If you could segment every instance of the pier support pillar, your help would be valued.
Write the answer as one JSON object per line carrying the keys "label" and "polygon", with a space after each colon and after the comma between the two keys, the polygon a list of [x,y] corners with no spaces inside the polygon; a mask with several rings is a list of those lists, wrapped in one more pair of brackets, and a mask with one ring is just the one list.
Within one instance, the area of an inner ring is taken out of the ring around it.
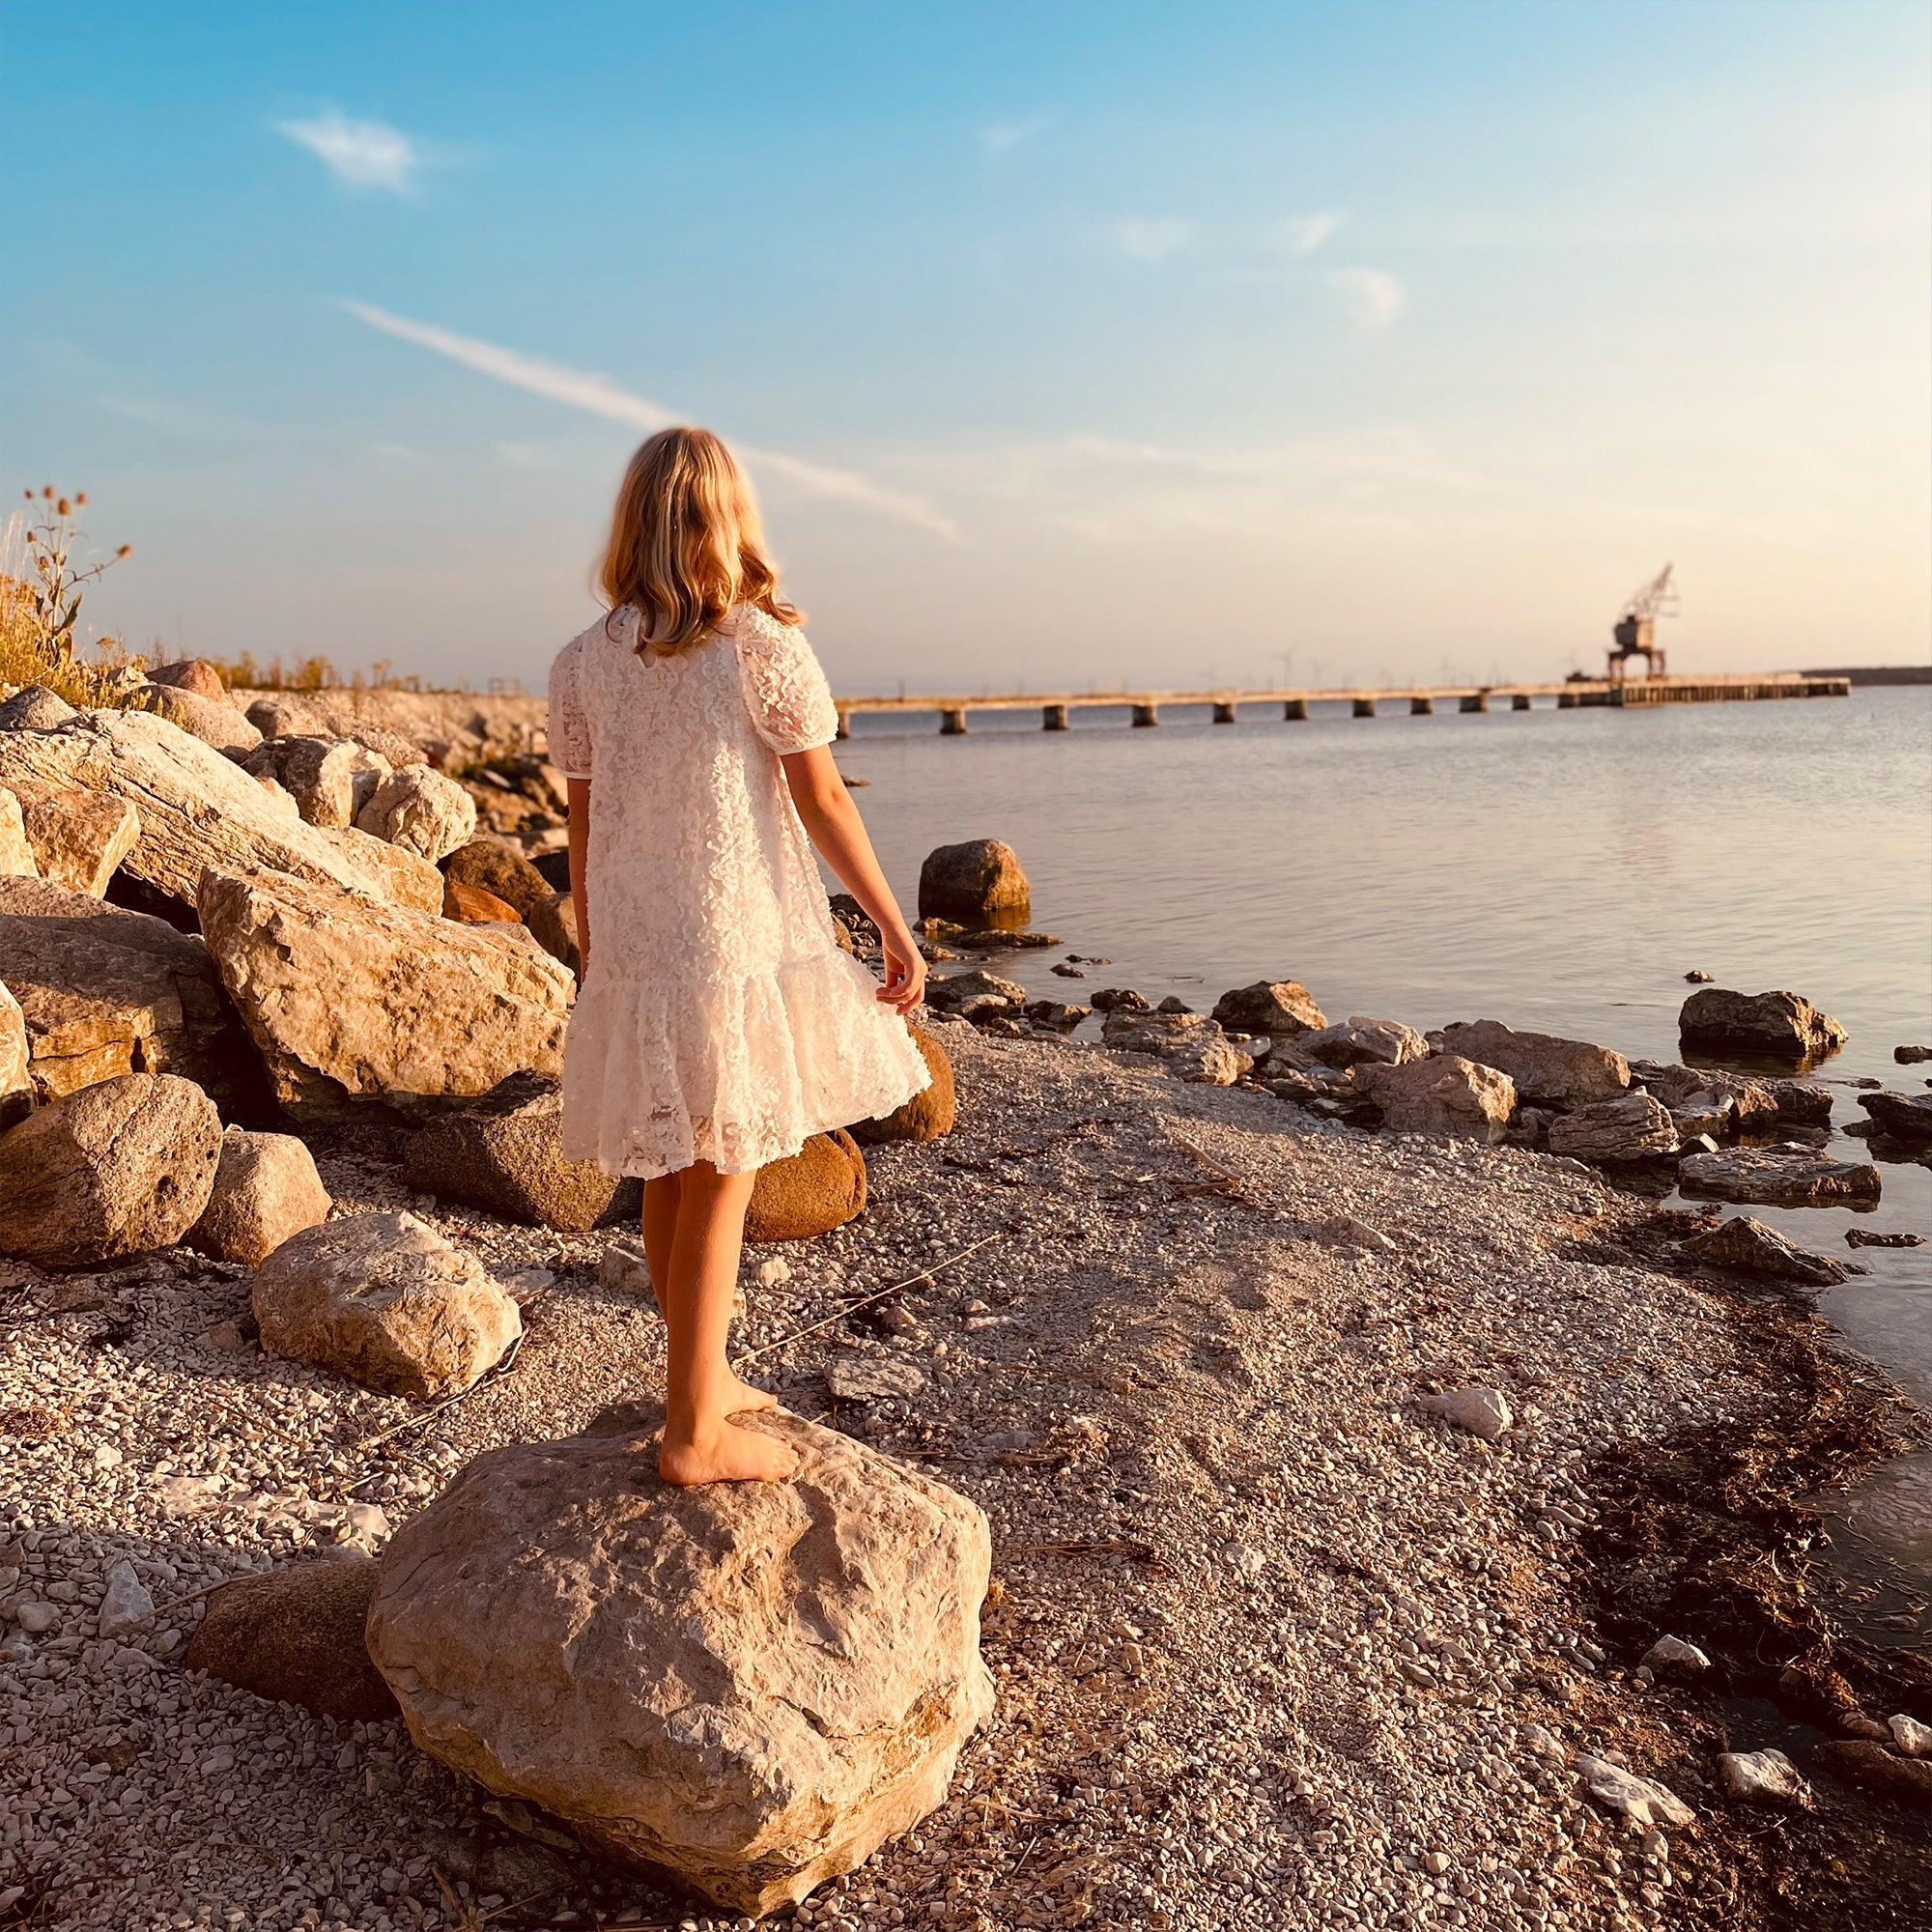
{"label": "pier support pillar", "polygon": [[965,735],[967,731],[966,714],[963,708],[949,708],[941,710],[940,735]]}
{"label": "pier support pillar", "polygon": [[1233,701],[1216,700],[1213,704],[1212,713],[1212,723],[1232,724],[1236,722],[1236,707]]}
{"label": "pier support pillar", "polygon": [[1517,711],[1529,711],[1532,707],[1531,699],[1528,694],[1521,693],[1512,695],[1511,709]]}
{"label": "pier support pillar", "polygon": [[1042,729],[1048,731],[1066,731],[1069,727],[1068,707],[1064,704],[1047,704],[1042,706]]}
{"label": "pier support pillar", "polygon": [[1158,724],[1157,708],[1153,703],[1134,703],[1132,707],[1131,724],[1136,727],[1152,727]]}
{"label": "pier support pillar", "polygon": [[1352,702],[1352,715],[1356,718],[1374,718],[1377,714],[1377,701],[1372,697],[1357,697]]}
{"label": "pier support pillar", "polygon": [[837,739],[842,741],[851,737],[850,723],[850,714],[841,708],[837,714]]}
{"label": "pier support pillar", "polygon": [[1487,713],[1489,709],[1489,694],[1484,691],[1463,696],[1460,702],[1460,710],[1463,713]]}
{"label": "pier support pillar", "polygon": [[1284,699],[1283,722],[1305,722],[1308,717],[1306,700],[1299,698]]}
{"label": "pier support pillar", "polygon": [[1578,708],[1578,695],[1568,691],[1557,694],[1557,708],[1562,709]]}
{"label": "pier support pillar", "polygon": [[1434,715],[1435,703],[1432,696],[1419,696],[1411,698],[1410,715],[1419,716]]}

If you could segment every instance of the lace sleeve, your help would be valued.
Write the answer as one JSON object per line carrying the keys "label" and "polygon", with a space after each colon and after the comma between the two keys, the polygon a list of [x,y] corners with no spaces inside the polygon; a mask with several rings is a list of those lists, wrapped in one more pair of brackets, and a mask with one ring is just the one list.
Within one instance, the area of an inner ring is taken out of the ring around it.
{"label": "lace sleeve", "polygon": [[754,609],[745,609],[738,618],[735,635],[743,690],[758,736],[774,751],[784,755],[832,743],[838,732],[838,713],[825,676],[804,634]]}
{"label": "lace sleeve", "polygon": [[554,659],[550,675],[548,732],[551,762],[568,777],[588,781],[592,773],[592,744],[587,713],[580,693],[580,674],[584,641],[580,638],[565,647]]}

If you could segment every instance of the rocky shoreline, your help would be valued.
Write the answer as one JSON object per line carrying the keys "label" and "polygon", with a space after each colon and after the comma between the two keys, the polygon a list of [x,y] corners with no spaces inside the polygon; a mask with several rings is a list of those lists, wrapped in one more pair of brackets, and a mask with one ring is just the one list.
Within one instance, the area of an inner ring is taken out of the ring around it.
{"label": "rocky shoreline", "polygon": [[[1023,918],[1023,877],[988,842],[935,854],[924,943],[965,970],[934,982],[929,1053],[951,1066],[952,1107],[826,1145],[747,1255],[746,1367],[837,1457],[841,1440],[964,1500],[961,1534],[984,1512],[993,1577],[980,1620],[992,1716],[966,1742],[943,1803],[855,1868],[783,1909],[798,1925],[1288,1927],[1918,1926],[1932,1894],[1932,1671],[1850,1615],[1804,1497],[1929,1438],[1928,1423],[1871,1367],[1839,1352],[1804,1300],[1848,1266],[1716,1208],[1658,1209],[1653,1198],[1680,1179],[1714,1200],[1826,1198],[1876,1187],[1876,1170],[1825,1157],[1829,1094],[1790,1073],[1632,1065],[1492,1021],[1424,1037],[1390,1021],[1328,1023],[1303,987],[1268,981],[1227,994],[1209,1016],[1102,986],[1089,1002],[1035,1001],[974,957],[1051,936],[981,929],[967,901]],[[323,735],[341,720],[213,755],[248,770],[274,856],[244,869],[157,763],[199,769],[178,723],[0,717],[0,788],[13,774],[36,812],[0,885],[1,980],[30,952],[0,1172],[84,1176],[89,1208],[0,1260],[0,1927],[723,1926],[751,1922],[587,1852],[538,1805],[492,1793],[412,1744],[360,1642],[370,1560],[480,1458],[516,1445],[647,1429],[663,1339],[613,1187],[589,1189],[549,1154],[542,1078],[499,1087],[490,1058],[542,1063],[570,972],[566,883],[479,853],[464,812],[425,777],[407,779],[372,821],[380,831],[332,835],[415,767],[388,745],[382,772]],[[466,999],[497,1016],[426,1057],[263,991],[290,962],[412,991],[437,933],[438,1010]],[[1829,1046],[1832,1021],[1790,995],[1691,996],[1686,1034],[1783,1058]],[[165,1122],[143,1173],[206,1168],[200,1204],[170,1217],[118,1181],[128,1138],[63,1124],[89,1107]],[[285,1631],[270,1630],[314,1676],[238,1665],[222,1622],[239,1577],[293,1580]],[[369,1324],[370,1285],[434,1280],[434,1334]],[[105,900],[120,867],[175,908],[175,923]],[[1868,1106],[1875,1133],[1919,1135],[1923,1105],[1910,1094]],[[543,860],[557,828],[517,792],[522,859]],[[534,793],[545,784],[539,748],[502,764]],[[837,910],[862,955],[876,938],[850,905]],[[49,961],[97,975],[84,1000]]]}

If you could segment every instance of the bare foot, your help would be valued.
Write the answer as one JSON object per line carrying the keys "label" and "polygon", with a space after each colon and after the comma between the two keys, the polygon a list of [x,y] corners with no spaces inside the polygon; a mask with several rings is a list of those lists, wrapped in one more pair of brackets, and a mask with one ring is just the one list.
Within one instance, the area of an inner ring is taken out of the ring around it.
{"label": "bare foot", "polygon": [[668,1438],[660,1447],[660,1476],[672,1485],[695,1486],[717,1482],[755,1481],[783,1482],[795,1474],[800,1458],[791,1446],[777,1438],[736,1427],[726,1421],[713,1436],[676,1445]]}
{"label": "bare foot", "polygon": [[724,1415],[732,1415],[776,1408],[779,1405],[779,1397],[744,1381],[734,1374],[730,1378],[730,1382],[723,1406]]}

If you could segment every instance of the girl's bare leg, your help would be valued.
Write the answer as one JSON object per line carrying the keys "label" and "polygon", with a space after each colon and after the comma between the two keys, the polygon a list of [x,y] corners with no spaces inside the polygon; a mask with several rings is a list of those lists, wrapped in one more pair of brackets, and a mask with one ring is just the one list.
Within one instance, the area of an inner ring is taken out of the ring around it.
{"label": "girl's bare leg", "polygon": [[641,1232],[654,1296],[661,1314],[667,1313],[667,1297],[682,1175],[675,1173],[646,1179],[643,1191]]}
{"label": "girl's bare leg", "polygon": [[735,1427],[727,1417],[748,1407],[747,1395],[769,1406],[772,1399],[746,1387],[730,1370],[725,1350],[734,1301],[745,1213],[754,1177],[723,1174],[701,1161],[681,1172],[665,1296],[668,1339],[667,1424],[660,1454],[660,1472],[668,1482],[688,1485],[735,1480],[781,1481],[796,1472],[797,1454],[781,1440]]}

